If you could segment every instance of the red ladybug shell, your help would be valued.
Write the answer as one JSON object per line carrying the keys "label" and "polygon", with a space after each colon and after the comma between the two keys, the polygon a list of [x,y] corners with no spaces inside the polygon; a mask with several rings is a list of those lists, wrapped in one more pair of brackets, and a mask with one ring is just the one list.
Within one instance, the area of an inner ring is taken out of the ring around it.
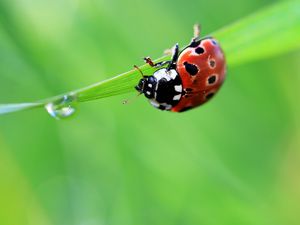
{"label": "red ladybug shell", "polygon": [[225,78],[226,68],[226,64],[224,55],[217,41],[212,38],[201,39],[201,42],[197,45],[188,47],[181,52],[177,61],[177,71],[180,76],[182,81],[182,85],[184,93],[180,100],[178,104],[171,108],[171,111],[178,112],[182,112],[187,110],[198,106],[208,101],[220,88]]}

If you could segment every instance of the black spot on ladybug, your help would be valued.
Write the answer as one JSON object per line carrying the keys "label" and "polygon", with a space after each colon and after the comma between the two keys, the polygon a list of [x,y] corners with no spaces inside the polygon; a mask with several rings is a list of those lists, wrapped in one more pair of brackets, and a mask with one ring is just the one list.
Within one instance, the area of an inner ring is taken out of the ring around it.
{"label": "black spot on ladybug", "polygon": [[214,95],[214,93],[208,93],[210,94],[206,95],[206,100],[207,100],[211,99]]}
{"label": "black spot on ladybug", "polygon": [[199,41],[192,41],[189,47],[194,47],[192,48],[199,46],[201,42],[201,40],[197,40]]}
{"label": "black spot on ladybug", "polygon": [[196,75],[198,72],[199,71],[196,65],[188,63],[189,62],[184,62],[184,65],[187,72],[192,76]]}
{"label": "black spot on ladybug", "polygon": [[199,47],[195,49],[195,52],[198,54],[203,54],[204,52],[204,48],[200,47]]}
{"label": "black spot on ladybug", "polygon": [[215,83],[216,81],[216,77],[214,74],[212,77],[211,75],[208,79],[208,83],[211,84]]}
{"label": "black spot on ladybug", "polygon": [[178,112],[184,112],[193,108],[192,106],[188,106],[183,108]]}
{"label": "black spot on ladybug", "polygon": [[213,68],[217,65],[216,64],[215,60],[209,60],[209,64],[211,68]]}

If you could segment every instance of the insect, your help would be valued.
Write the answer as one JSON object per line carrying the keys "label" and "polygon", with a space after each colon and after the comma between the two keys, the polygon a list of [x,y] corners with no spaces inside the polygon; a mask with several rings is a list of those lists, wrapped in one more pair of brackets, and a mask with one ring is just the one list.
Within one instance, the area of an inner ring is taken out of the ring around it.
{"label": "insect", "polygon": [[144,75],[140,69],[136,66],[134,67],[139,70],[143,77],[135,88],[140,94],[144,94],[153,106],[161,110],[166,110],[176,112],[183,112],[196,107],[210,100],[220,88],[225,78],[226,70],[226,64],[223,52],[217,41],[211,37],[200,39],[199,36],[200,30],[198,25],[194,25],[194,36],[189,45],[181,51],[180,51],[177,43],[173,49],[172,60],[155,63],[148,57],[144,58],[145,62],[151,66],[158,69],[151,76]]}

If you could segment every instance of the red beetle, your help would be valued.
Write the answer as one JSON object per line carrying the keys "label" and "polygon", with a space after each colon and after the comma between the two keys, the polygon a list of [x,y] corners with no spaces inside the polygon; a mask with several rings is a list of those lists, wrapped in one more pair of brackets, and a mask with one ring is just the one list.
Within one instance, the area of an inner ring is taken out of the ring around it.
{"label": "red beetle", "polygon": [[225,78],[226,68],[226,64],[224,55],[220,46],[216,40],[210,37],[199,39],[199,27],[195,25],[195,35],[190,44],[179,53],[179,49],[178,44],[175,45],[171,61],[166,61],[155,63],[148,57],[144,60],[151,66],[159,69],[150,76],[143,75],[143,77],[135,88],[139,92],[147,97],[152,105],[157,108],[163,110],[167,110],[175,112],[182,112],[196,107],[206,102],[213,97],[215,93],[219,90]]}

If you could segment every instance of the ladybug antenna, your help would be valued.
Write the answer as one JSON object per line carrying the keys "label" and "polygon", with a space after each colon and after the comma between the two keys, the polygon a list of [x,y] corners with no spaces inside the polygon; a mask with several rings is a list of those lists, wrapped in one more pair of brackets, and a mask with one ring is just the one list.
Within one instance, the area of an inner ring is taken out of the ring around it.
{"label": "ladybug antenna", "polygon": [[126,105],[124,104],[128,104],[134,102],[137,98],[138,97],[143,93],[138,93],[137,95],[132,97],[129,99],[124,100],[122,103],[122,104]]}
{"label": "ladybug antenna", "polygon": [[143,78],[145,78],[145,76],[142,71],[138,66],[134,65],[134,68],[139,71]]}
{"label": "ladybug antenna", "polygon": [[[134,65],[134,68],[139,71],[143,78],[143,80],[147,80],[146,79],[147,76],[144,75],[142,71],[138,66]],[[144,81],[141,89],[142,90],[143,90],[145,85],[145,83]]]}

